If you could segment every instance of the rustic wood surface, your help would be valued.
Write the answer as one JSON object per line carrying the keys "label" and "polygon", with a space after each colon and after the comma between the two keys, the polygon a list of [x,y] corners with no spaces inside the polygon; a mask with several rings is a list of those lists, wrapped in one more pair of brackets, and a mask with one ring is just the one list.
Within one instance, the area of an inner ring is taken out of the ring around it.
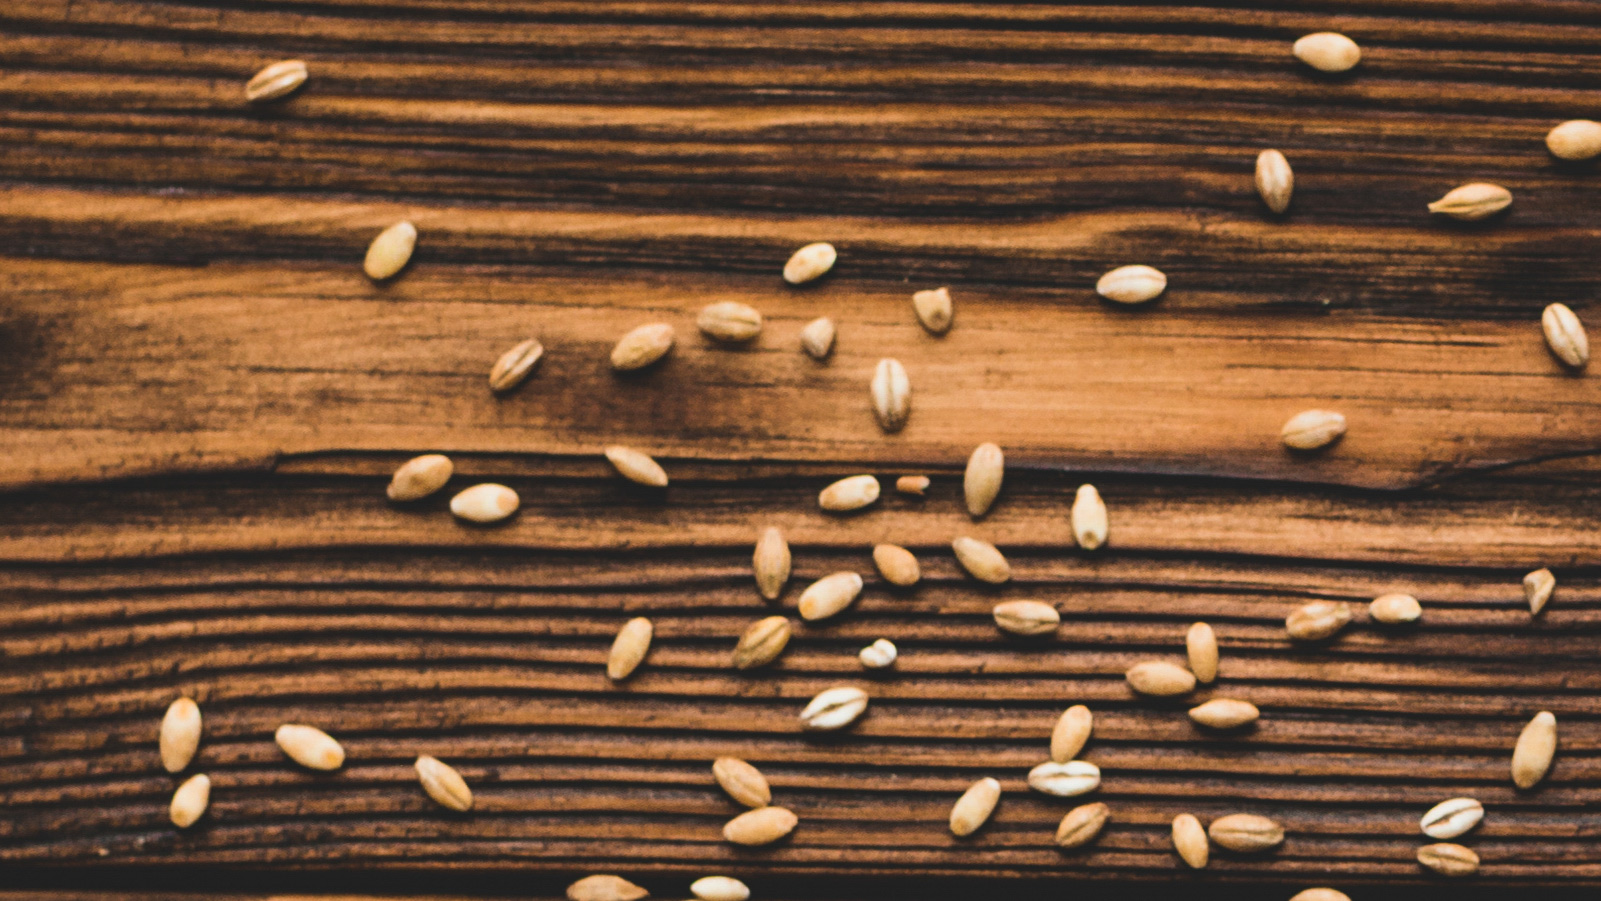
{"label": "rustic wood surface", "polygon": [[[622,871],[670,898],[709,870],[745,876],[766,900],[958,894],[1054,898],[1064,882],[1235,885],[1246,899],[1327,883],[1397,898],[1442,881],[1415,864],[1419,815],[1439,799],[1471,794],[1490,810],[1467,842],[1485,861],[1461,897],[1501,897],[1514,884],[1593,894],[1601,871],[1601,380],[1564,371],[1542,343],[1539,310],[1561,300],[1592,319],[1601,171],[1551,159],[1541,140],[1552,124],[1601,109],[1601,7],[1587,2],[1360,0],[1218,6],[373,0],[255,3],[36,0],[0,6],[0,860],[3,901],[105,898],[124,891],[513,893],[547,898],[587,871]],[[1025,788],[1059,711],[1089,703],[1112,823],[1095,845],[1063,853],[1050,838],[1068,804]],[[1142,658],[1181,659],[1185,628],[1209,620],[1224,646],[1220,681],[1195,695],[1253,700],[1263,721],[1242,736],[1200,733],[1176,703],[1134,698],[1121,673]],[[806,625],[770,672],[738,673],[726,661],[737,633],[838,568],[869,576],[863,599],[838,620]],[[493,478],[522,492],[524,511],[500,528],[462,527],[440,497],[401,509],[382,497],[393,467],[426,450],[453,454],[458,486]],[[213,808],[192,830],[172,829],[154,729],[178,694],[202,702]],[[1268,813],[1288,827],[1283,848],[1189,872],[1170,851],[1166,825],[1181,811]],[[736,808],[712,784],[709,761],[730,753],[758,763],[802,825],[779,846],[740,850],[719,840]],[[1363,601],[1390,589],[1417,594],[1427,612],[1411,629],[1358,623],[1329,645],[1292,646],[1282,617],[1309,598]],[[817,511],[818,488],[860,471],[933,475],[927,499],[894,495],[850,517]],[[1519,728],[1541,708],[1561,722],[1559,762],[1536,791],[1514,790],[1507,764]],[[280,721],[320,723],[344,739],[351,762],[332,776],[294,769],[270,741]],[[794,714],[818,690],[843,682],[874,696],[868,716],[839,736],[803,735]],[[1007,449],[1007,489],[982,522],[961,511],[960,467],[985,439]],[[911,424],[889,437],[874,425],[866,383],[880,356],[902,359],[914,385]],[[754,535],[774,523],[795,545],[796,577],[779,605],[761,601],[748,573]],[[1477,225],[1430,220],[1424,203],[1474,179],[1509,186],[1510,213]],[[619,378],[605,364],[618,336],[649,320],[675,324],[678,346],[660,367]],[[1324,455],[1290,455],[1276,441],[1281,422],[1311,405],[1344,410],[1351,434]],[[751,302],[768,320],[751,347],[714,347],[694,331],[695,311],[718,298]],[[420,752],[456,763],[478,792],[470,816],[442,813],[419,792],[409,763]],[[1288,55],[1293,37],[1332,28],[1363,43],[1364,63],[1346,77],[1311,74]],[[1098,274],[1131,261],[1164,268],[1171,290],[1145,309],[1112,307],[1092,292]],[[400,217],[422,232],[411,268],[382,286],[360,273],[366,242]],[[1092,555],[1074,549],[1065,511],[1080,482],[1095,480],[1112,508],[1111,546]],[[1055,639],[1023,642],[995,630],[989,607],[1018,596],[1052,601],[1065,617]],[[948,550],[961,533],[994,539],[1011,557],[1017,579],[998,590],[964,579]],[[610,684],[602,665],[615,629],[636,614],[656,621],[657,645],[634,679]],[[950,802],[983,774],[1006,788],[994,822],[967,840],[946,831]],[[241,84],[262,64],[305,58],[312,81],[285,103],[247,106]],[[615,441],[656,453],[675,480],[664,493],[622,484],[598,453]],[[499,399],[484,384],[497,353],[532,334],[548,348],[531,382]],[[1251,185],[1255,153],[1273,146],[1296,167],[1295,205],[1269,216]],[[840,247],[835,273],[797,290],[777,277],[790,250],[815,239]],[[924,561],[924,585],[890,591],[870,569],[878,541],[905,543]],[[911,291],[945,284],[957,300],[955,329],[933,339],[911,317]],[[824,364],[798,353],[798,329],[819,314],[840,322],[838,352]],[[1546,614],[1529,617],[1518,580],[1543,565],[1561,580]],[[893,672],[864,674],[854,652],[881,635],[902,647]]]}

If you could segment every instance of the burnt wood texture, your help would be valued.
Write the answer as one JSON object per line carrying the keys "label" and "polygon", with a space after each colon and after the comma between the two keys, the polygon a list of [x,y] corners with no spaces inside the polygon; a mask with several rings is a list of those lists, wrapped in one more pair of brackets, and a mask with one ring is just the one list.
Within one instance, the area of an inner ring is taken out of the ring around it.
{"label": "burnt wood texture", "polygon": [[[890,897],[1005,877],[1026,899],[1065,879],[1277,887],[1441,885],[1415,862],[1421,813],[1444,798],[1474,796],[1489,814],[1463,841],[1484,859],[1465,896],[1528,885],[1593,892],[1601,876],[1601,380],[1564,370],[1543,344],[1540,309],[1561,300],[1593,324],[1601,171],[1550,157],[1542,138],[1556,122],[1601,112],[1601,6],[1575,2],[1369,0],[1204,6],[378,0],[254,3],[33,0],[0,7],[0,866],[36,890],[129,889],[203,870],[217,892],[260,892],[248,870],[373,876],[365,891],[461,891],[437,877],[515,875],[539,895],[592,871],[620,871],[670,897],[709,871],[744,876],[767,897]],[[1059,712],[1088,703],[1111,822],[1094,844],[1065,853],[1051,839],[1070,802],[1027,789]],[[728,655],[746,624],[792,608],[805,583],[841,568],[865,574],[864,597],[837,619],[806,625],[770,670],[735,671]],[[171,828],[155,728],[177,695],[200,701],[206,734],[193,769],[214,780],[212,810],[189,831]],[[740,811],[713,784],[710,761],[727,754],[755,762],[801,825],[777,846],[744,850],[721,841],[721,824]],[[1289,833],[1282,848],[1189,871],[1171,851],[1168,823],[1180,812],[1272,815]],[[1181,660],[1187,626],[1212,623],[1223,647],[1219,681],[1178,702],[1136,698],[1121,675],[1141,659]],[[930,474],[927,498],[894,494],[856,515],[823,514],[818,489],[855,472]],[[1508,763],[1519,729],[1540,709],[1559,718],[1558,762],[1534,791],[1514,789]],[[327,727],[350,752],[343,771],[316,775],[289,764],[270,737],[287,720]],[[1000,443],[1010,466],[995,510],[976,522],[961,507],[961,466],[979,441]],[[389,472],[424,451],[452,454],[458,473],[445,494],[403,507],[384,500]],[[447,513],[448,493],[482,479],[513,486],[524,510],[499,527],[464,527]],[[838,683],[867,689],[869,713],[841,734],[803,734],[796,715],[808,697]],[[787,531],[796,573],[780,602],[763,602],[749,574],[753,540],[767,524]],[[914,398],[908,426],[887,436],[875,424],[867,384],[880,357],[904,362]],[[1512,209],[1482,224],[1431,219],[1426,202],[1481,179],[1512,189]],[[675,325],[678,345],[659,366],[619,377],[606,358],[622,333],[652,320]],[[757,341],[729,349],[697,334],[695,312],[717,299],[746,301],[767,317]],[[446,813],[421,794],[410,764],[422,752],[455,764],[478,794],[471,814]],[[1320,76],[1290,57],[1293,38],[1320,29],[1349,33],[1365,50],[1353,73]],[[1313,598],[1359,604],[1357,622],[1331,643],[1290,643],[1283,617]],[[1131,262],[1163,268],[1170,290],[1140,309],[1105,303],[1092,290],[1100,273]],[[1344,411],[1351,432],[1324,454],[1287,453],[1278,427],[1310,406]],[[403,217],[421,233],[412,265],[384,285],[361,274],[367,241]],[[1047,600],[1064,614],[1055,637],[1025,641],[996,630],[989,608],[1013,597]],[[609,683],[603,661],[619,625],[639,614],[655,620],[656,646],[631,680]],[[1112,511],[1108,547],[1076,550],[1066,513],[1080,482],[1096,482]],[[993,822],[964,840],[946,830],[950,803],[986,774],[1005,788]],[[997,588],[964,577],[948,546],[965,533],[997,542],[1016,576]],[[306,59],[307,87],[277,104],[246,104],[242,84],[267,62]],[[1256,153],[1275,146],[1295,167],[1289,214],[1268,214],[1251,182]],[[1183,711],[1212,696],[1252,700],[1263,718],[1244,734],[1201,732]],[[599,453],[614,442],[656,454],[674,480],[664,492],[623,483]],[[547,354],[525,386],[497,398],[485,381],[498,354],[532,335]],[[778,277],[791,250],[820,239],[840,248],[833,274],[797,289]],[[923,561],[923,584],[894,590],[872,572],[877,542],[905,544]],[[943,284],[956,300],[954,329],[933,338],[913,318],[911,292]],[[1423,601],[1423,621],[1407,628],[1371,623],[1365,601],[1398,589]],[[821,314],[839,323],[837,352],[821,363],[798,351],[799,328]],[[1519,579],[1547,565],[1560,583],[1545,613],[1529,616]],[[882,636],[901,647],[891,671],[866,673],[855,651]]]}

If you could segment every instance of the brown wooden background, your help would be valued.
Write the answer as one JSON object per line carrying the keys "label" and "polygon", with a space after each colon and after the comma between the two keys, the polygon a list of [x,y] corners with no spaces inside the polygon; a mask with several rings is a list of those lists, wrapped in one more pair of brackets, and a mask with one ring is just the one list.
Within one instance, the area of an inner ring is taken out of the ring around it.
{"label": "brown wooden background", "polygon": [[[0,5],[0,864],[14,889],[545,893],[596,869],[624,872],[669,898],[710,870],[744,875],[765,899],[966,892],[1041,897],[1071,880],[1249,884],[1247,898],[1301,886],[1439,883],[1414,863],[1418,816],[1438,799],[1469,793],[1491,810],[1469,843],[1485,860],[1467,896],[1528,884],[1591,890],[1601,883],[1601,482],[1601,381],[1564,374],[1541,342],[1538,311],[1556,299],[1590,315],[1601,226],[1595,166],[1554,162],[1540,140],[1556,121],[1601,112],[1601,9],[1592,3],[1503,0],[1236,3],[1226,6],[359,0],[246,3],[35,0]],[[929,578],[909,594],[870,584],[853,612],[802,632],[772,673],[739,674],[725,665],[734,635],[767,610],[748,578],[750,543],[764,524],[783,525],[796,549],[796,585],[840,567],[871,573],[870,544],[888,539],[917,549]],[[1186,626],[1208,619],[1224,645],[1218,694],[1256,701],[1264,720],[1243,738],[1200,734],[1174,705],[1133,699],[1120,675],[1135,660],[1180,654]],[[1050,837],[1067,804],[1025,790],[1058,711],[1092,705],[1112,825],[1092,848],[1063,854]],[[411,453],[435,450],[523,492],[525,512],[502,529],[463,528],[434,500],[404,511],[383,501],[386,475]],[[154,741],[161,710],[180,692],[202,701],[213,810],[190,832],[172,830]],[[749,852],[718,840],[733,807],[710,782],[709,760],[728,753],[756,761],[803,822],[789,842]],[[1266,812],[1290,830],[1282,850],[1187,872],[1168,849],[1167,822],[1180,813]],[[1363,620],[1329,648],[1290,648],[1281,618],[1309,597],[1364,601],[1382,590],[1410,590],[1427,608],[1417,629],[1381,630]],[[855,471],[932,473],[931,494],[840,519],[814,509],[819,486]],[[1559,715],[1560,760],[1538,791],[1515,792],[1506,768],[1517,729],[1539,708]],[[269,740],[282,720],[318,722],[344,739],[352,762],[333,777],[293,769]],[[960,512],[958,472],[972,445],[1002,443],[1012,466],[1001,502],[981,524]],[[821,687],[867,686],[874,706],[857,728],[829,739],[800,735],[794,713]],[[1470,226],[1429,220],[1424,203],[1471,179],[1507,184],[1517,200],[1505,218]],[[879,356],[901,358],[915,388],[911,425],[888,438],[874,426],[865,387]],[[643,377],[615,378],[604,362],[617,336],[651,319],[679,327],[673,356]],[[1330,454],[1292,458],[1275,441],[1284,418],[1314,404],[1346,411],[1352,431]],[[715,349],[693,332],[695,310],[728,297],[758,306],[769,326],[752,348]],[[479,794],[470,817],[446,815],[417,790],[409,763],[421,751],[458,763]],[[1131,261],[1163,267],[1172,290],[1146,309],[1110,308],[1091,292],[1096,275]],[[1361,41],[1366,60],[1350,77],[1318,77],[1288,56],[1297,35],[1332,27]],[[422,232],[412,269],[375,287],[358,265],[370,236],[402,216]],[[995,539],[1013,558],[1015,583],[989,591],[959,577],[946,546],[964,532]],[[1065,612],[1056,640],[1024,643],[998,634],[987,610],[1003,597],[1042,597]],[[601,665],[615,628],[639,613],[656,619],[658,648],[626,686],[608,685]],[[1065,509],[1088,477],[1112,506],[1112,547],[1092,557],[1073,550]],[[946,832],[948,804],[981,774],[1007,788],[995,821],[969,841]],[[612,441],[656,452],[675,479],[664,497],[622,485],[598,455]],[[1251,186],[1255,153],[1272,145],[1296,167],[1296,204],[1283,220],[1266,215]],[[313,80],[288,103],[251,109],[241,83],[267,61],[306,58]],[[549,348],[533,382],[499,400],[483,384],[494,356],[531,333]],[[840,247],[835,275],[801,290],[777,278],[789,250],[815,239]],[[935,340],[914,324],[910,292],[943,283],[957,299],[956,328]],[[795,349],[799,326],[824,313],[840,322],[838,354],[821,366]],[[1529,619],[1517,580],[1546,564],[1562,582],[1545,616]],[[879,635],[902,646],[893,674],[865,676],[853,653]]]}

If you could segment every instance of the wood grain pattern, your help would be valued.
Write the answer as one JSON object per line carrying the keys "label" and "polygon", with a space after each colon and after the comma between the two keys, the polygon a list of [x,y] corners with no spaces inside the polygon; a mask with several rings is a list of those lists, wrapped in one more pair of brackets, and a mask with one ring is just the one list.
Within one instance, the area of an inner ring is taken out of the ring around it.
{"label": "wood grain pattern", "polygon": [[[995,893],[1041,899],[1066,877],[1121,894],[1131,882],[1242,886],[1246,900],[1328,882],[1391,898],[1439,881],[1414,864],[1420,813],[1443,797],[1478,796],[1491,812],[1468,841],[1485,859],[1463,899],[1525,886],[1589,894],[1601,883],[1601,544],[1599,383],[1563,371],[1542,345],[1538,311],[1556,299],[1590,315],[1598,173],[1546,155],[1543,133],[1601,102],[1601,13],[1592,3],[1413,0],[1228,5],[297,0],[286,3],[39,1],[0,8],[0,856],[16,901],[189,889],[197,875],[241,901],[269,892],[498,893],[551,896],[586,871],[625,871],[669,897],[711,869],[741,875],[773,900]],[[1111,824],[1094,845],[1064,854],[1049,839],[1067,804],[1025,788],[1061,708],[1091,705]],[[1175,704],[1134,697],[1121,673],[1142,658],[1180,659],[1185,628],[1209,620],[1224,646],[1220,682],[1194,696],[1251,699],[1263,721],[1241,736],[1200,733]],[[502,528],[464,528],[437,498],[402,509],[381,494],[392,467],[425,450],[452,453],[459,485],[494,478],[521,491],[525,509]],[[805,581],[844,568],[869,577],[863,599],[839,619],[806,625],[771,672],[735,672],[726,657],[746,623],[790,606]],[[178,693],[201,699],[214,807],[192,831],[172,830],[154,740],[161,709]],[[1165,825],[1179,813],[1267,812],[1291,834],[1281,850],[1188,872],[1170,852]],[[758,762],[802,826],[777,847],[738,850],[717,833],[736,808],[715,789],[708,764],[724,753]],[[1427,612],[1412,629],[1358,623],[1326,646],[1292,646],[1282,617],[1314,597],[1361,603],[1389,589],[1416,593]],[[816,510],[816,491],[834,477],[857,472],[932,474],[932,492],[840,518]],[[1506,769],[1518,728],[1540,708],[1558,714],[1562,749],[1547,784],[1517,792]],[[347,744],[351,764],[333,776],[292,769],[270,741],[286,719],[324,724]],[[1476,226],[1430,221],[1423,204],[1471,179],[1505,183],[1517,197],[1509,215]],[[994,513],[974,524],[958,503],[961,464],[986,439],[1007,448],[1008,482]],[[782,525],[796,549],[796,577],[779,605],[761,602],[749,578],[750,543],[765,524]],[[794,715],[817,690],[844,682],[870,691],[871,712],[843,735],[804,735]],[[652,319],[676,325],[679,345],[654,371],[619,379],[604,362],[617,336]],[[880,356],[902,359],[914,384],[911,424],[893,437],[874,426],[866,384]],[[1288,56],[1290,39],[1333,27],[1363,42],[1364,63],[1348,77],[1311,76]],[[1283,420],[1309,405],[1341,408],[1352,432],[1325,455],[1291,456],[1276,441]],[[1098,274],[1130,261],[1164,268],[1172,288],[1148,309],[1114,308],[1092,294]],[[753,304],[768,324],[752,347],[715,348],[693,331],[694,312],[724,298]],[[380,287],[358,269],[370,236],[404,216],[422,232],[411,269]],[[409,764],[421,752],[458,765],[479,798],[471,816],[447,815],[421,795]],[[1111,546],[1093,555],[1074,550],[1065,511],[1082,480],[1097,482],[1112,509]],[[995,601],[1028,596],[1057,605],[1063,628],[1044,642],[1003,636],[988,616]],[[609,683],[602,662],[619,624],[640,614],[655,620],[656,646],[634,679]],[[1285,151],[1298,177],[1290,214],[1266,215],[1251,185],[1252,160],[1267,145]],[[306,58],[313,80],[285,104],[247,106],[242,81],[267,61]],[[996,540],[1017,576],[999,589],[966,580],[947,550],[960,533]],[[964,841],[944,828],[951,801],[983,774],[1006,788],[994,822]],[[484,385],[495,356],[531,333],[548,347],[534,379],[502,399]],[[613,441],[648,449],[674,477],[665,494],[621,483],[598,454]],[[891,590],[872,575],[869,549],[882,540],[913,548],[927,577],[914,591]],[[791,249],[823,238],[841,249],[836,272],[801,290],[777,278]],[[955,329],[936,340],[914,322],[911,291],[944,283],[957,300]],[[821,365],[797,351],[799,327],[824,313],[840,321],[838,353]],[[1555,567],[1561,587],[1541,618],[1526,614],[1518,579],[1536,566]],[[854,651],[883,635],[902,649],[891,673],[865,674]]]}

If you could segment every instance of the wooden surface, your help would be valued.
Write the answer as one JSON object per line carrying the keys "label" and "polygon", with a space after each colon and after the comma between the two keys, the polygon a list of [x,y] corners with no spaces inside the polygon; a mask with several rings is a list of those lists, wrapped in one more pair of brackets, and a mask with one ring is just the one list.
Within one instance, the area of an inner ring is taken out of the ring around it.
{"label": "wooden surface", "polygon": [[[743,875],[768,899],[952,893],[1045,897],[1064,881],[1242,885],[1249,899],[1317,883],[1416,894],[1419,815],[1439,799],[1471,794],[1490,810],[1469,843],[1485,861],[1463,898],[1534,884],[1585,893],[1601,884],[1601,381],[1564,372],[1543,346],[1538,311],[1558,299],[1592,320],[1601,172],[1548,157],[1544,132],[1601,106],[1601,11],[1592,3],[1404,0],[1168,7],[910,3],[536,3],[355,0],[242,4],[39,0],[0,8],[0,862],[34,901],[126,891],[317,892],[555,893],[579,874],[617,870],[671,898],[709,870]],[[743,625],[770,612],[749,579],[750,544],[765,524],[784,526],[797,555],[786,610],[807,580],[844,567],[869,575],[863,600],[836,621],[807,625],[771,672],[737,673],[726,657]],[[1120,676],[1133,661],[1180,657],[1186,627],[1210,620],[1224,648],[1218,695],[1257,702],[1263,722],[1240,737],[1201,734],[1174,703],[1135,699]],[[1112,823],[1094,846],[1064,854],[1050,840],[1067,803],[1026,790],[1060,710],[1089,703]],[[389,471],[424,450],[452,453],[460,484],[494,478],[522,492],[524,512],[500,528],[463,528],[436,498],[402,510],[382,498]],[[187,833],[170,828],[154,729],[177,694],[201,700],[213,809]],[[709,761],[729,753],[757,762],[802,825],[780,846],[736,850],[718,837],[735,808],[711,783]],[[1181,811],[1274,815],[1290,833],[1281,850],[1188,872],[1170,851],[1166,823]],[[1282,617],[1308,598],[1364,600],[1389,589],[1417,594],[1426,613],[1415,629],[1359,623],[1327,647],[1291,647]],[[842,518],[815,509],[820,486],[858,471],[931,473],[931,492]],[[330,777],[293,769],[269,740],[286,719],[324,724],[346,741],[351,763]],[[1518,729],[1541,708],[1561,722],[1559,762],[1538,790],[1515,791],[1506,768]],[[1011,468],[994,513],[974,524],[959,503],[962,462],[985,439],[1005,446]],[[802,735],[795,714],[809,696],[836,683],[867,688],[870,714],[840,736]],[[1511,213],[1480,225],[1431,221],[1423,204],[1473,179],[1511,187]],[[880,356],[900,358],[914,385],[911,424],[892,437],[874,425],[866,383]],[[678,327],[679,345],[659,368],[620,379],[604,363],[622,332],[658,319]],[[1365,62],[1345,78],[1312,75],[1288,55],[1294,36],[1332,27],[1362,42]],[[694,332],[694,312],[719,298],[751,302],[768,324],[750,348],[715,348]],[[1352,431],[1327,454],[1295,457],[1276,443],[1279,424],[1310,405],[1344,410]],[[1146,309],[1113,308],[1092,293],[1098,274],[1132,261],[1164,268],[1172,288]],[[418,752],[457,763],[480,799],[468,817],[431,807],[410,773]],[[402,216],[422,232],[412,267],[376,286],[359,271],[371,235]],[[994,539],[1013,560],[1015,583],[992,590],[962,578],[947,549],[960,533]],[[601,666],[617,626],[636,614],[655,619],[658,644],[635,679],[610,685]],[[1087,478],[1112,506],[1111,546],[1093,555],[1074,550],[1065,511]],[[1008,639],[988,619],[996,599],[1052,601],[1065,619],[1050,641]],[[1285,218],[1266,215],[1251,183],[1255,153],[1272,145],[1296,167],[1296,202]],[[249,108],[241,84],[266,62],[306,58],[312,82],[287,103]],[[1006,787],[995,821],[969,840],[945,830],[950,802],[983,774]],[[664,495],[621,484],[598,453],[615,441],[656,453],[675,480]],[[548,347],[536,377],[503,399],[484,387],[494,356],[531,334]],[[871,545],[905,543],[924,561],[925,585],[891,592],[871,573]],[[834,274],[798,290],[777,277],[790,250],[815,239],[840,247]],[[954,330],[932,339],[911,318],[911,291],[946,284],[957,302]],[[798,353],[798,329],[819,314],[840,322],[838,353],[822,365]],[[1536,566],[1553,566],[1561,584],[1545,615],[1528,617],[1518,579]],[[881,635],[902,647],[894,672],[864,675],[854,651]]]}

